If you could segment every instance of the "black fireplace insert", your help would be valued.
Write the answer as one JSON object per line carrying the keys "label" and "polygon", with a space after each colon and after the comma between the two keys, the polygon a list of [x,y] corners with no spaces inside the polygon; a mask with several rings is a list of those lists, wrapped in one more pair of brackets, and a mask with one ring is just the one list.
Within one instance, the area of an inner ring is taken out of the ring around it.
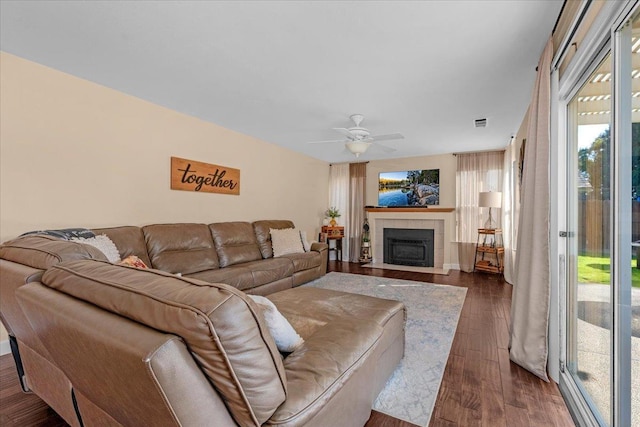
{"label": "black fireplace insert", "polygon": [[383,251],[383,262],[389,264],[413,266],[434,267],[434,229],[410,229],[384,228],[383,233],[384,244]]}

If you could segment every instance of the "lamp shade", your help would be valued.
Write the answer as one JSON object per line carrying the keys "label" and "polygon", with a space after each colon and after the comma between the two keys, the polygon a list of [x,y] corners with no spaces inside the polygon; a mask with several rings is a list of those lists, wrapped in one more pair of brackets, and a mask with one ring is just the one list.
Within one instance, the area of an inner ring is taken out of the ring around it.
{"label": "lamp shade", "polygon": [[350,141],[352,142],[347,142],[345,145],[347,149],[357,157],[361,154],[366,152],[369,147],[371,144],[371,142],[359,141]]}
{"label": "lamp shade", "polygon": [[502,203],[502,192],[479,192],[479,202],[478,207],[501,207]]}

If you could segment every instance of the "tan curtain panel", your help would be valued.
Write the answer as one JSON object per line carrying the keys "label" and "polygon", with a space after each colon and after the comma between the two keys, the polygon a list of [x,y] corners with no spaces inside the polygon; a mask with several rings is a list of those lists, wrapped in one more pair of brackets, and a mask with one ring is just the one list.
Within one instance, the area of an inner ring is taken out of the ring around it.
{"label": "tan curtain panel", "polygon": [[473,272],[474,270],[475,255],[476,249],[476,242],[457,242],[458,250],[458,254],[460,270],[466,272]]}
{"label": "tan curtain panel", "polygon": [[365,217],[364,207],[365,203],[366,163],[351,163],[349,166],[350,183],[349,188],[349,208],[350,214],[348,232],[349,262],[359,262],[360,256],[362,229]]}
{"label": "tan curtain panel", "polygon": [[[457,154],[456,191],[456,211],[458,254],[460,269],[466,272],[472,272],[474,268],[475,250],[479,228],[483,228],[488,216],[488,208],[478,208],[479,193],[483,191],[502,191],[503,177],[504,151]],[[500,227],[499,217],[499,209],[494,208],[493,215],[498,221]]]}
{"label": "tan curtain panel", "polygon": [[[336,218],[338,225],[345,226],[345,236],[348,236],[350,229],[349,224],[350,212],[349,208],[350,200],[349,192],[350,183],[349,170],[350,168],[348,163],[334,164],[330,165],[329,186],[329,207],[336,207],[342,216]],[[345,238],[342,243],[342,256],[340,261],[347,261],[349,250],[349,239]],[[329,255],[331,260],[338,256],[336,251],[331,251]],[[334,247],[335,242],[330,246]]]}
{"label": "tan curtain panel", "polygon": [[513,284],[514,279],[517,233],[517,227],[519,219],[520,203],[520,147],[515,138],[514,138],[506,148],[504,156],[504,168],[502,219],[503,238],[504,250],[504,278],[508,283]]}
{"label": "tan curtain panel", "polygon": [[549,234],[549,155],[550,133],[550,69],[553,52],[553,46],[551,38],[546,46],[538,65],[538,73],[529,110],[529,120],[525,150],[520,213],[518,232],[518,249],[516,254],[511,313],[510,342],[510,359],[544,380],[548,381],[547,370],[549,301],[550,295]]}

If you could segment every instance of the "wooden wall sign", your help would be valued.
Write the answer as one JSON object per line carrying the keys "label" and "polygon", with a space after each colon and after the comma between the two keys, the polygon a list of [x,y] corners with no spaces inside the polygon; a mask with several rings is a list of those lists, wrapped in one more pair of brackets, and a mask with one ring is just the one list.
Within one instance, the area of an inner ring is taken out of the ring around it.
{"label": "wooden wall sign", "polygon": [[174,157],[171,157],[171,189],[177,190],[203,192],[229,194],[236,195],[240,195],[240,170],[222,166]]}

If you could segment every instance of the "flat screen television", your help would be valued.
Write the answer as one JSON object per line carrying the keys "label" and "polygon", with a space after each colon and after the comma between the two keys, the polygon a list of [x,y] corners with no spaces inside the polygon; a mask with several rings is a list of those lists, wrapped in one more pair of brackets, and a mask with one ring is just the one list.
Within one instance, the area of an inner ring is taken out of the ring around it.
{"label": "flat screen television", "polygon": [[427,207],[431,205],[439,205],[439,169],[430,169],[428,170],[413,170],[379,173],[379,182],[378,205],[390,207],[395,206]]}

